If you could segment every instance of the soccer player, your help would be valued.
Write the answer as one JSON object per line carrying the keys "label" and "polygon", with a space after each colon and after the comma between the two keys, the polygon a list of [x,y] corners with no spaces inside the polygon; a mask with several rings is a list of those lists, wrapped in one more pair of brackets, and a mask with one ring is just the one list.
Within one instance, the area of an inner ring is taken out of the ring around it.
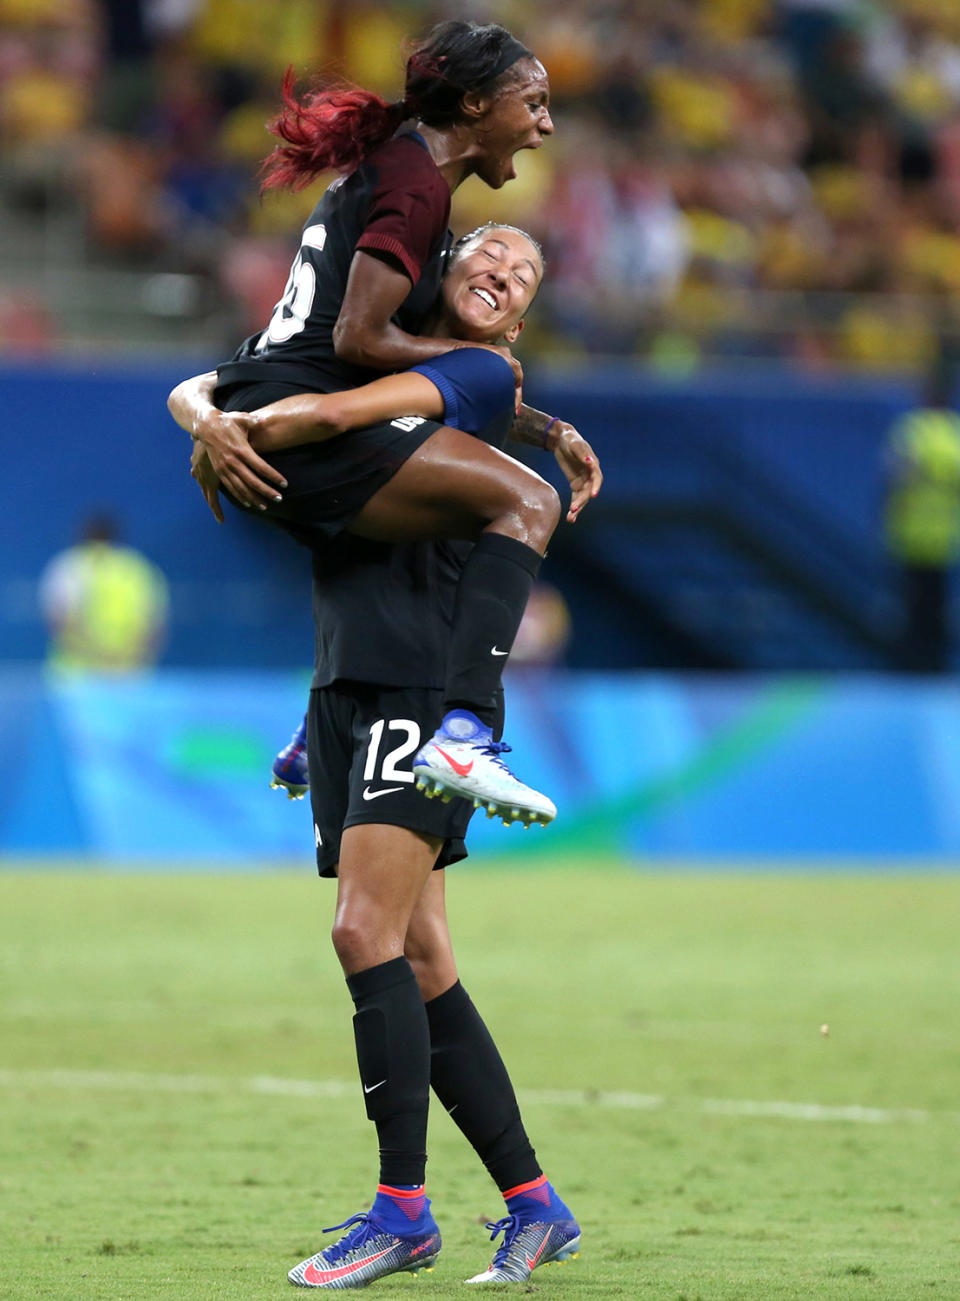
{"label": "soccer player", "polygon": [[[512,1085],[496,1046],[459,979],[444,909],[444,868],[466,856],[464,838],[473,807],[465,798],[428,803],[415,795],[411,759],[442,706],[449,632],[459,573],[471,549],[462,541],[393,545],[344,533],[315,549],[317,660],[308,716],[310,777],[319,873],[339,878],[333,941],[356,1007],[354,1026],[365,1106],[378,1131],[381,1178],[371,1212],[344,1222],[345,1236],[292,1269],[289,1278],[298,1285],[326,1289],[360,1286],[386,1274],[431,1264],[440,1250],[440,1235],[424,1193],[427,1104],[431,1085],[504,1194],[507,1214],[489,1228],[504,1237],[489,1267],[468,1281],[479,1284],[525,1280],[536,1266],[577,1253],[580,1228],[542,1172],[522,1123]],[[503,443],[513,416],[513,372],[496,352],[474,348],[434,358],[431,362],[348,393],[289,398],[242,419],[255,444],[265,449],[329,436],[357,421],[412,409],[456,419],[479,438]],[[507,265],[530,263],[536,275],[490,337],[516,338],[543,271],[539,249],[522,231],[489,226],[467,237],[455,251],[443,287],[442,327],[456,332],[484,244],[496,240]]]}
{"label": "soccer player", "polygon": [[[393,106],[364,91],[330,91],[296,98],[288,81],[284,109],[274,127],[282,142],[266,162],[265,184],[299,187],[331,167],[346,174],[328,189],[305,227],[287,288],[267,328],[244,343],[232,360],[206,379],[222,412],[254,409],[296,392],[328,392],[358,385],[384,371],[407,368],[463,346],[465,341],[420,334],[436,296],[445,251],[451,191],[472,174],[497,189],[514,175],[512,158],[519,149],[537,148],[552,131],[547,73],[532,53],[499,26],[452,22],[439,25],[409,58],[404,98]],[[429,780],[455,788],[463,775],[441,757],[451,744],[469,744],[473,793],[508,820],[548,820],[556,814],[552,801],[517,780],[490,744],[502,671],[545,549],[560,515],[555,489],[523,466],[474,438],[430,420],[381,422],[329,446],[292,448],[261,459],[227,416],[202,418],[193,428],[222,484],[241,503],[262,505],[285,523],[329,539],[345,529],[377,541],[454,536],[477,542],[460,578],[450,640],[444,714]],[[513,437],[551,446],[578,494],[595,481],[596,467],[586,444],[570,425],[524,408],[513,427]],[[470,291],[473,331],[493,327],[531,273],[517,267],[509,276]],[[395,132],[412,119],[416,129]]]}

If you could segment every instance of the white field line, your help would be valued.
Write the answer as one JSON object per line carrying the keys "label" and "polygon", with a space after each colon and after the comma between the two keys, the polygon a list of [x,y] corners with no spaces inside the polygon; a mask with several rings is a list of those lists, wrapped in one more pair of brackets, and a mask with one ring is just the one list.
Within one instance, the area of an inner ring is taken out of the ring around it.
{"label": "white field line", "polygon": [[[780,1101],[702,1098],[675,1098],[624,1091],[518,1089],[519,1101],[528,1106],[604,1107],[619,1110],[652,1111],[671,1109],[713,1115],[811,1122],[844,1122],[858,1124],[919,1124],[938,1119],[960,1121],[960,1112],[944,1112],[910,1108],[889,1108]],[[241,1093],[311,1099],[353,1097],[359,1093],[356,1083],[334,1080],[306,1080],[267,1076],[238,1078],[184,1074],[59,1069],[37,1070],[0,1069],[0,1087],[15,1088],[30,1087],[223,1095]]]}

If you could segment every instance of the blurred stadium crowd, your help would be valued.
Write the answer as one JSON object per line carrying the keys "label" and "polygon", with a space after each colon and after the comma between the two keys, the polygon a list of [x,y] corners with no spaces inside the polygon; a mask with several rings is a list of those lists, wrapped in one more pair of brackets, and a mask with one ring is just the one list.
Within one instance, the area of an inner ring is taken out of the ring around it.
{"label": "blurred stadium crowd", "polygon": [[275,110],[283,69],[354,80],[392,97],[401,83],[403,40],[447,16],[503,21],[534,49],[549,69],[558,131],[546,149],[521,159],[520,178],[499,195],[470,183],[455,197],[454,224],[461,230],[489,217],[506,217],[530,228],[545,242],[550,273],[529,343],[552,354],[615,353],[684,371],[706,356],[782,357],[806,365],[912,370],[928,363],[939,331],[952,329],[960,288],[960,2],[947,0],[503,0],[488,5],[334,0],[0,0],[0,344],[7,350],[41,350],[82,335],[88,344],[189,342],[216,351],[263,323],[284,282],[293,235],[317,194],[259,199],[253,173],[270,144],[263,126]]}

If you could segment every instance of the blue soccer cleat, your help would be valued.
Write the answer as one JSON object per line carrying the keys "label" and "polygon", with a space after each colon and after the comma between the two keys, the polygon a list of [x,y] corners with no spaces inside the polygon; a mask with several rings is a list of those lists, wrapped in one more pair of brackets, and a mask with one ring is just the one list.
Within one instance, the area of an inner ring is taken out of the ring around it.
{"label": "blue soccer cleat", "polygon": [[395,1231],[378,1216],[375,1208],[368,1213],[355,1215],[334,1229],[349,1229],[338,1241],[295,1267],[288,1275],[289,1281],[297,1286],[316,1289],[341,1290],[361,1288],[376,1280],[398,1272],[418,1273],[420,1269],[431,1270],[442,1246],[439,1230],[429,1210],[430,1202],[424,1198],[422,1211],[415,1221],[402,1225],[402,1231]]}
{"label": "blue soccer cleat", "polygon": [[272,766],[272,779],[270,784],[272,789],[285,789],[289,799],[302,799],[309,789],[309,778],[306,748],[306,718],[305,716],[289,743],[276,757]]}
{"label": "blue soccer cleat", "polygon": [[547,797],[518,780],[500,757],[510,746],[493,740],[491,730],[469,711],[457,709],[446,714],[436,734],[419,750],[412,763],[417,787],[430,798],[440,795],[447,802],[455,795],[470,799],[476,808],[484,808],[489,817],[499,816],[506,825],[518,821],[527,827],[535,823],[544,825],[556,818],[557,808]]}
{"label": "blue soccer cleat", "polygon": [[524,1186],[515,1197],[508,1197],[508,1208],[513,1212],[501,1220],[486,1224],[494,1240],[502,1231],[503,1239],[488,1269],[467,1280],[468,1284],[492,1284],[521,1282],[528,1279],[534,1268],[578,1256],[580,1244],[580,1228],[568,1209],[545,1179]]}

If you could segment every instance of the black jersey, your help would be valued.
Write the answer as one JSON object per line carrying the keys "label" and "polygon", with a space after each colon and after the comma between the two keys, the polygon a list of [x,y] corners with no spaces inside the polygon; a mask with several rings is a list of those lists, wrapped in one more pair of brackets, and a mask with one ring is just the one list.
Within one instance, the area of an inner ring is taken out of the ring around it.
{"label": "black jersey", "polygon": [[[342,533],[334,542],[314,553],[315,688],[344,679],[398,687],[441,687],[445,683],[449,633],[457,584],[472,543],[447,541],[399,545],[375,542]],[[513,419],[515,393],[512,369],[503,357],[486,349],[467,348],[439,356],[413,368],[431,379],[445,399],[445,421],[499,448],[504,446]]]}
{"label": "black jersey", "polygon": [[409,277],[413,288],[392,320],[407,333],[418,334],[437,297],[443,268],[443,255],[449,244],[450,191],[420,135],[411,133],[398,135],[373,152],[355,171],[331,184],[306,224],[284,293],[265,329],[244,341],[231,361],[218,368],[219,386],[277,381],[302,386],[304,391],[330,392],[357,386],[377,377],[379,372],[342,361],[334,354],[333,329],[341,308],[354,252],[362,249],[394,260]]}

